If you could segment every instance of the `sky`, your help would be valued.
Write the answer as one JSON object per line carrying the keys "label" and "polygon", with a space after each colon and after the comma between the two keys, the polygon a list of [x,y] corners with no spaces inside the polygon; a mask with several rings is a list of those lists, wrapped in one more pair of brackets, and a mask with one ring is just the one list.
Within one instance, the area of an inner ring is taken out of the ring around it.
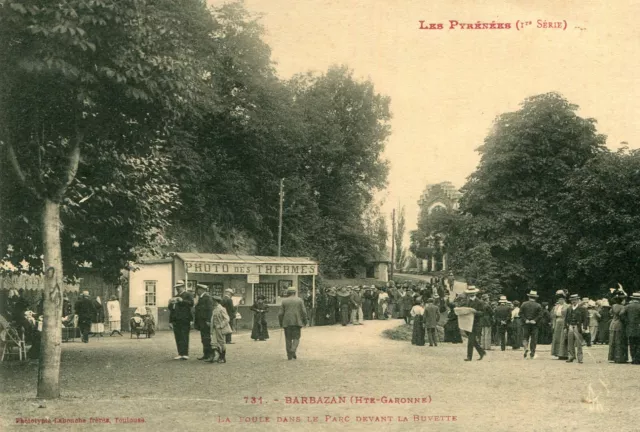
{"label": "sky", "polygon": [[[378,196],[384,200],[384,210],[388,215],[394,207],[405,205],[408,230],[415,229],[419,210],[417,201],[428,184],[450,181],[459,188],[478,165],[479,156],[475,149],[482,144],[496,115],[516,110],[526,97],[551,91],[560,92],[571,102],[580,106],[579,115],[598,119],[598,132],[608,135],[608,146],[614,150],[625,140],[631,148],[640,148],[640,133],[634,122],[640,118],[640,28],[635,20],[640,14],[640,2],[620,1],[597,2],[590,0],[539,1],[525,5],[515,1],[505,1],[349,0],[245,0],[246,9],[260,15],[279,75],[286,79],[297,73],[309,71],[326,71],[331,65],[346,64],[358,79],[370,80],[378,92],[391,97],[392,131],[383,156],[390,162],[388,188]],[[511,23],[512,29],[450,29],[450,20],[466,23]],[[443,30],[420,30],[420,21],[443,24]],[[538,28],[538,20],[562,23],[563,29]],[[518,30],[514,28],[517,21],[532,24]]]}

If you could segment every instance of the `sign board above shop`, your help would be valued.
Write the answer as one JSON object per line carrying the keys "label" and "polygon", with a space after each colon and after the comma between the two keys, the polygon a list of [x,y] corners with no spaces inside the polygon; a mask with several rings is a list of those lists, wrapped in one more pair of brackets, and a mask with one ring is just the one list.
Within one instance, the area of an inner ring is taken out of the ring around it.
{"label": "sign board above shop", "polygon": [[238,275],[299,275],[317,275],[317,264],[265,264],[242,263],[234,264],[218,262],[195,262],[185,261],[186,271],[190,274],[194,273],[205,274]]}
{"label": "sign board above shop", "polygon": [[257,284],[260,282],[260,278],[259,275],[249,274],[247,276],[247,283],[252,284]]}
{"label": "sign board above shop", "polygon": [[187,274],[237,275],[310,276],[318,274],[318,263],[307,258],[275,257],[240,255],[193,253],[177,253],[176,255],[183,263]]}

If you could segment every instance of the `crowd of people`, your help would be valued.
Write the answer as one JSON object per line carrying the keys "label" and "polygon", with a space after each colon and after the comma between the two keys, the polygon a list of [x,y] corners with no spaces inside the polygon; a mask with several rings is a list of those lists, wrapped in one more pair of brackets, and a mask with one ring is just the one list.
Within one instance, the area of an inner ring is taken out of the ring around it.
{"label": "crowd of people", "polygon": [[514,350],[522,349],[524,358],[535,359],[537,344],[550,344],[552,357],[570,363],[576,361],[583,363],[583,347],[599,344],[609,344],[608,361],[614,363],[627,363],[630,357],[632,364],[640,364],[640,291],[630,296],[621,288],[611,289],[609,296],[596,300],[559,290],[555,294],[555,303],[551,308],[547,302],[539,303],[537,291],[530,291],[526,302],[510,301],[502,294],[497,301],[491,302],[487,294],[477,298],[479,290],[471,285],[463,295],[458,296],[450,306],[459,319],[469,313],[473,314],[473,324],[471,329],[465,332],[468,337],[467,356],[465,360],[471,361],[474,349],[478,352],[480,361],[485,355],[487,351],[498,345],[503,352],[508,345]]}
{"label": "crowd of people", "polygon": [[[118,334],[122,337],[121,328],[121,313],[120,304],[116,296],[111,296],[104,306],[99,296],[92,298],[87,291],[81,291],[76,302],[72,303],[66,293],[63,295],[61,320],[62,336],[63,341],[69,340],[78,332],[83,343],[89,343],[89,335],[102,335],[105,331],[105,324],[111,335]],[[27,299],[23,290],[13,290],[9,291],[7,298],[7,321],[17,332],[20,338],[24,340],[26,345],[31,345],[26,357],[33,359],[38,359],[40,354],[40,345],[44,311],[44,293],[32,305]],[[145,311],[145,316],[149,314]]]}

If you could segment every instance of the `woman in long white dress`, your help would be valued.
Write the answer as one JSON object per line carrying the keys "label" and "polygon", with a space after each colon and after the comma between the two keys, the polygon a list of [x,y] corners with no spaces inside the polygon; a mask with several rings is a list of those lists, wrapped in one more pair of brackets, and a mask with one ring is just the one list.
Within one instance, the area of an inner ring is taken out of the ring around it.
{"label": "woman in long white dress", "polygon": [[109,330],[112,337],[114,333],[118,333],[122,337],[121,328],[121,311],[120,304],[116,296],[112,295],[107,303],[107,309]]}
{"label": "woman in long white dress", "polygon": [[556,357],[561,360],[568,358],[568,348],[566,340],[567,336],[565,328],[565,320],[568,308],[571,307],[566,303],[565,294],[561,289],[556,292],[556,304],[551,312],[552,328],[552,338],[551,355]]}

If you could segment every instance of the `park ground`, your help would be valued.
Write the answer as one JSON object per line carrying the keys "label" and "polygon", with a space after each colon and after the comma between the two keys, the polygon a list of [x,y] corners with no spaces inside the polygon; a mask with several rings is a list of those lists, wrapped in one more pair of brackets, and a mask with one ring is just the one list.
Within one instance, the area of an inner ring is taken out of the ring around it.
{"label": "park ground", "polygon": [[[483,361],[464,362],[465,346],[441,343],[438,347],[416,347],[407,342],[386,339],[383,332],[401,325],[402,320],[367,321],[361,326],[339,326],[304,328],[297,360],[287,361],[282,330],[272,328],[270,341],[253,342],[247,333],[233,335],[235,344],[228,346],[228,364],[207,364],[195,359],[201,352],[198,333],[191,332],[191,360],[174,362],[175,346],[171,332],[161,332],[150,340],[115,336],[63,344],[61,379],[62,399],[43,402],[34,399],[38,365],[32,363],[6,362],[1,365],[2,383],[0,394],[0,430],[180,430],[189,431],[290,430],[323,431],[345,426],[347,430],[378,430],[393,431],[416,430],[463,431],[482,429],[492,431],[640,431],[640,368],[636,366],[607,364],[607,346],[585,347],[585,361],[582,365],[551,359],[548,346],[541,346],[536,360],[523,360],[521,351],[491,351]],[[108,418],[112,424],[48,424],[44,426],[17,424],[19,419],[41,419]],[[346,397],[346,402],[337,404],[291,404],[285,398],[303,396]],[[384,398],[421,398],[416,403],[381,403]],[[114,424],[116,418],[142,418],[145,422]],[[376,403],[356,403],[351,396],[376,398]]]}

